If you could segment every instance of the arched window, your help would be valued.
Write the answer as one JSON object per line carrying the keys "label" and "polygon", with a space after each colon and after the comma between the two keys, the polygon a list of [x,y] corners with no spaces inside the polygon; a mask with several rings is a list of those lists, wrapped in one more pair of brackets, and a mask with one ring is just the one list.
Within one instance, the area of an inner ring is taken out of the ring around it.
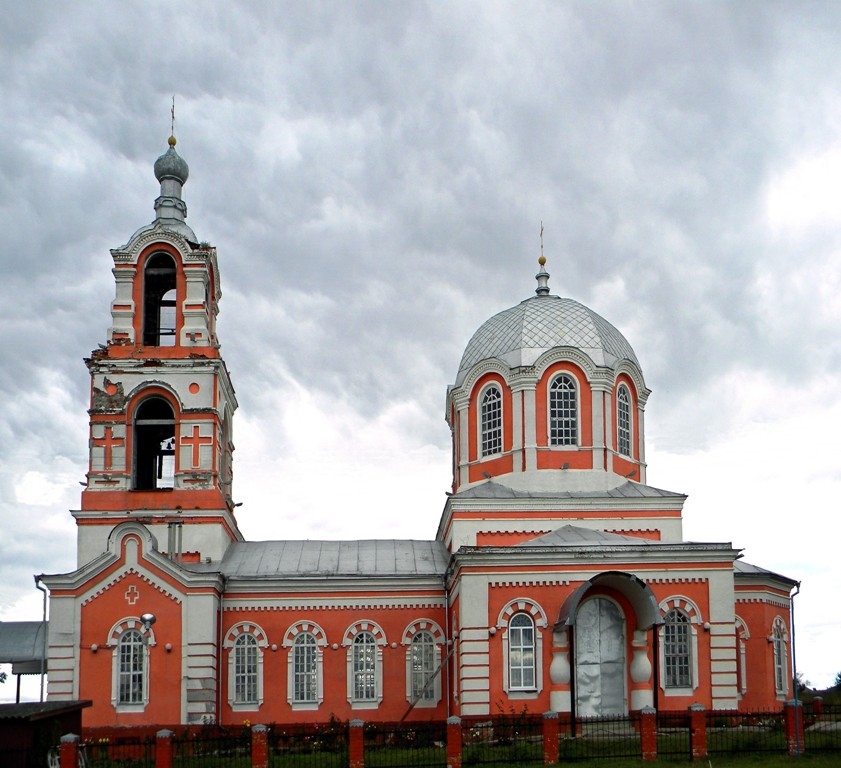
{"label": "arched window", "polygon": [[663,657],[664,665],[664,682],[665,688],[688,688],[692,686],[692,657],[691,653],[692,643],[692,636],[689,617],[681,610],[673,607],[665,616]]}
{"label": "arched window", "polygon": [[535,633],[534,624],[531,616],[525,613],[519,613],[513,616],[509,624],[508,634],[509,652],[508,664],[509,670],[509,684],[511,690],[531,690],[535,688]]}
{"label": "arched window", "polygon": [[367,631],[361,631],[353,638],[352,647],[352,700],[356,702],[370,702],[378,700],[377,660],[377,649],[376,640],[373,634]]}
{"label": "arched window", "polygon": [[147,490],[170,489],[174,487],[175,462],[175,420],[172,408],[164,398],[152,397],[141,403],[136,412],[134,426],[134,451],[133,488],[137,490]]}
{"label": "arched window", "polygon": [[117,691],[116,702],[117,706],[126,705],[145,705],[146,693],[146,648],[140,631],[135,629],[127,629],[119,638],[117,650]]}
{"label": "arched window", "polygon": [[150,346],[174,346],[176,339],[176,269],[174,260],[169,254],[159,253],[148,258],[144,271],[143,294],[143,344]]}
{"label": "arched window", "polygon": [[242,622],[233,626],[226,632],[223,646],[228,652],[227,662],[228,666],[227,673],[228,703],[234,711],[257,711],[262,704],[264,696],[263,673],[264,652],[268,645],[267,636],[261,628],[251,622]]}
{"label": "arched window", "polygon": [[502,433],[502,397],[499,387],[493,385],[484,390],[481,402],[481,453],[483,457],[501,453],[503,448]]}
{"label": "arched window", "polygon": [[630,457],[631,455],[631,398],[628,388],[622,383],[617,390],[617,448],[619,454]]}
{"label": "arched window", "polygon": [[233,666],[234,688],[233,703],[238,704],[258,704],[259,700],[258,681],[258,644],[254,635],[247,633],[238,635],[233,648]]}
{"label": "arched window", "polygon": [[772,629],[771,639],[773,647],[773,655],[775,683],[775,688],[778,695],[785,696],[788,692],[788,683],[786,649],[786,630],[783,621],[779,617],[775,619]]}
{"label": "arched window", "polygon": [[422,704],[436,701],[436,688],[431,679],[435,671],[435,642],[432,634],[426,631],[419,631],[412,638],[410,649],[411,681],[411,701],[417,703]]}
{"label": "arched window", "polygon": [[292,666],[294,678],[293,697],[293,703],[314,703],[318,701],[318,666],[317,641],[311,632],[302,632],[295,637],[292,649]]}
{"label": "arched window", "polygon": [[577,427],[578,423],[577,414],[577,402],[575,381],[570,375],[562,374],[552,380],[549,390],[549,437],[550,445],[558,446],[567,445],[576,445],[578,438]]}

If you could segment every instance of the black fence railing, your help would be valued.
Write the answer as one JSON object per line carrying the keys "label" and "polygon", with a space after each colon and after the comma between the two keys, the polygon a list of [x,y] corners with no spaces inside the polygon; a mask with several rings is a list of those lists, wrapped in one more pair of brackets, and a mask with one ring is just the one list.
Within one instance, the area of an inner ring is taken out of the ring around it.
{"label": "black fence railing", "polygon": [[680,757],[687,758],[691,755],[690,732],[690,717],[688,712],[658,712],[656,716],[656,746],[658,756]]}
{"label": "black fence railing", "polygon": [[638,758],[641,753],[641,745],[638,719],[620,716],[610,717],[589,717],[577,718],[574,727],[568,718],[560,720],[559,757],[561,762],[607,758]]}
{"label": "black fence railing", "polygon": [[118,739],[102,739],[82,743],[79,750],[80,754],[79,764],[91,768],[111,768],[116,765],[122,768],[154,768],[156,757],[156,743],[154,738],[140,738],[122,737]]}
{"label": "black fence railing", "polygon": [[539,765],[543,763],[542,724],[542,717],[523,713],[524,714],[499,715],[487,720],[462,720],[462,765],[501,765],[514,766]]}
{"label": "black fence railing", "polygon": [[334,718],[326,723],[318,724],[280,725],[270,725],[268,732],[268,748],[270,768],[345,768],[348,764],[348,723]]}
{"label": "black fence railing", "polygon": [[813,707],[807,708],[804,714],[804,748],[805,752],[826,751],[832,751],[841,752],[841,706],[835,705],[824,705],[820,714],[816,713]]}
{"label": "black fence railing", "polygon": [[406,722],[402,723],[367,724],[364,729],[364,751],[366,768],[440,768],[447,765],[447,735],[446,724],[442,722]]}
{"label": "black fence railing", "polygon": [[781,712],[755,712],[749,713],[710,711],[705,714],[707,730],[707,750],[708,754],[759,753],[772,752],[785,753],[787,749],[785,726],[785,715]]}
{"label": "black fence railing", "polygon": [[247,728],[237,732],[207,734],[199,732],[172,739],[172,747],[173,765],[179,768],[205,768],[209,766],[216,768],[244,768],[250,764],[251,752],[251,734]]}

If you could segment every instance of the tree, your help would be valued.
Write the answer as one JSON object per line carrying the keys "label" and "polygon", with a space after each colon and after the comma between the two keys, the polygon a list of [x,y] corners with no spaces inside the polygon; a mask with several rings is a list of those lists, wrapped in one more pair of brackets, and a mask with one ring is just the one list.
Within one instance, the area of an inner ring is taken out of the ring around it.
{"label": "tree", "polygon": [[7,673],[3,671],[0,671],[0,683],[5,683],[5,682],[7,678]]}
{"label": "tree", "polygon": [[836,674],[833,684],[833,687],[837,687],[841,686],[841,671]]}

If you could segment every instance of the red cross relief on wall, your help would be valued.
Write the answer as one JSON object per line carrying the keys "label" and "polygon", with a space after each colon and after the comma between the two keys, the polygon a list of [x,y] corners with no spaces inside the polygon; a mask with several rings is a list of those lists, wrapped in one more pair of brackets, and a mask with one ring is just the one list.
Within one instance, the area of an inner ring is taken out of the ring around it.
{"label": "red cross relief on wall", "polygon": [[104,447],[104,469],[112,469],[112,448],[124,445],[124,438],[118,438],[113,436],[113,430],[111,426],[105,426],[104,437],[93,439],[93,445],[100,447]]}
{"label": "red cross relief on wall", "polygon": [[127,590],[125,594],[125,598],[130,605],[134,605],[139,599],[140,595],[139,591],[135,585],[130,585]]}
{"label": "red cross relief on wall", "polygon": [[210,445],[213,441],[213,437],[199,437],[199,425],[194,425],[192,436],[185,437],[181,436],[181,445],[188,445],[192,447],[192,467],[197,469],[200,465],[200,449],[201,445]]}

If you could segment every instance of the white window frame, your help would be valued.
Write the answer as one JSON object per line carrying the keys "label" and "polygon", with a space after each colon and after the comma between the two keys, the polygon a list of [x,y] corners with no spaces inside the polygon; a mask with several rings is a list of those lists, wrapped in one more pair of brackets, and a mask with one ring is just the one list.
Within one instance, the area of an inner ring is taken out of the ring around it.
{"label": "white window frame", "polygon": [[[325,631],[317,624],[307,621],[297,623],[288,629],[284,637],[283,645],[287,650],[287,701],[291,708],[296,711],[318,710],[324,699],[323,662],[323,653],[328,644]],[[299,645],[299,638],[304,635],[311,636],[315,643],[314,653],[315,671],[315,700],[301,700],[296,697],[296,664]]]}
{"label": "white window frame", "polygon": [[689,671],[690,678],[688,686],[668,686],[666,674],[666,628],[665,623],[658,628],[659,642],[660,690],[667,696],[688,696],[693,694],[699,685],[698,661],[698,627],[702,622],[700,612],[696,604],[685,596],[673,596],[660,603],[661,616],[665,619],[671,611],[676,610],[683,614],[687,620],[688,631]]}
{"label": "white window frame", "polygon": [[[112,705],[118,713],[137,713],[144,712],[149,702],[150,654],[150,647],[155,645],[154,635],[151,629],[146,630],[139,617],[126,617],[115,624],[109,632],[106,647],[112,648],[112,694],[111,699]],[[123,676],[121,652],[122,644],[128,633],[136,633],[140,636],[141,672],[142,678],[140,700],[135,702],[122,702],[121,697],[121,680]]]}
{"label": "white window frame", "polygon": [[747,691],[747,645],[746,641],[750,638],[749,630],[745,622],[738,616],[735,617],[735,630],[737,642],[737,661],[739,674],[738,687],[738,695],[741,699]]}
{"label": "white window frame", "polygon": [[[429,619],[421,619],[410,624],[403,633],[402,642],[406,652],[406,700],[416,708],[428,708],[437,706],[442,697],[442,683],[443,671],[441,667],[445,642],[444,632],[437,623]],[[421,633],[428,635],[431,641],[431,669],[421,671],[425,680],[430,674],[435,675],[424,697],[415,701],[416,683],[419,671],[414,669],[415,651],[414,639]]]}
{"label": "white window frame", "polygon": [[[240,712],[258,711],[264,702],[264,673],[263,666],[265,651],[268,646],[268,641],[265,633],[259,626],[252,622],[241,622],[229,629],[226,634],[223,646],[228,653],[228,702],[233,711]],[[237,701],[237,657],[238,641],[242,634],[251,635],[256,643],[256,701]]]}
{"label": "white window frame", "polygon": [[[347,679],[347,699],[352,709],[373,709],[378,708],[383,698],[383,667],[382,650],[386,643],[386,638],[384,632],[376,623],[363,621],[353,625],[346,631],[343,643],[346,649]],[[372,668],[362,674],[373,674],[371,694],[363,697],[357,696],[358,689],[356,683],[359,673],[358,664],[360,660],[359,656],[361,645],[355,639],[361,635],[372,638],[371,649]]]}
{"label": "white window frame", "polygon": [[[509,602],[500,612],[497,622],[497,630],[502,630],[502,655],[501,664],[503,672],[503,688],[510,699],[536,699],[543,689],[543,631],[548,625],[546,614],[540,605],[529,599],[518,598]],[[512,635],[510,623],[514,617],[521,614],[527,615],[532,622],[534,645],[533,655],[534,663],[534,685],[527,687],[516,687],[512,686],[510,663],[511,657]]]}
{"label": "white window frame", "polygon": [[623,382],[618,385],[616,397],[616,449],[618,454],[627,458],[633,458],[633,415],[632,410],[633,399],[627,385]]}
{"label": "white window frame", "polygon": [[[548,445],[553,448],[563,449],[577,447],[580,443],[580,407],[579,394],[580,386],[576,377],[568,371],[562,370],[553,375],[549,381],[547,392],[547,429]],[[565,392],[571,390],[572,398],[572,408],[573,414],[571,419],[567,416],[559,418],[559,422],[566,424],[572,423],[574,433],[571,442],[555,441],[553,434],[555,420],[554,415],[553,397],[556,392]],[[555,390],[556,383],[562,380],[568,381],[570,386],[565,390]]]}
{"label": "white window frame", "polygon": [[[478,453],[480,459],[501,455],[504,451],[504,414],[503,391],[502,385],[495,380],[485,385],[480,391],[477,400],[478,432]],[[495,390],[498,396],[497,402],[497,418],[498,424],[486,425],[486,417],[485,402],[491,390]]]}
{"label": "white window frame", "polygon": [[782,617],[778,616],[773,620],[769,641],[772,645],[775,691],[778,699],[783,700],[789,695],[788,665],[787,661],[788,657],[788,632],[785,622]]}

